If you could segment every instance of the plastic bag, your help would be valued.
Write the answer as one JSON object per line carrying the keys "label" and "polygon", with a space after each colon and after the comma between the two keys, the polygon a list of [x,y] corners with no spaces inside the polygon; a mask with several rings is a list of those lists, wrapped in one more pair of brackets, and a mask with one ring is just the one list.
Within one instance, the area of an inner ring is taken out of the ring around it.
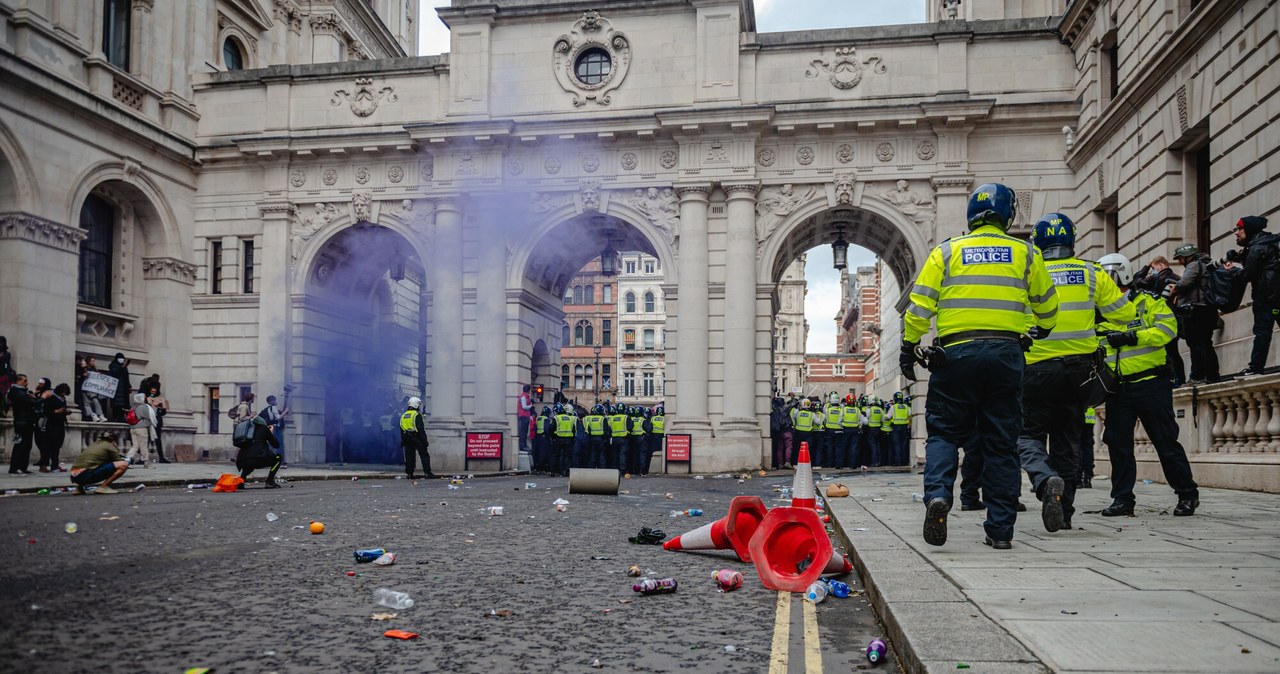
{"label": "plastic bag", "polygon": [[222,474],[218,479],[211,491],[216,492],[230,493],[236,491],[238,487],[244,484],[244,480],[240,476],[233,474]]}

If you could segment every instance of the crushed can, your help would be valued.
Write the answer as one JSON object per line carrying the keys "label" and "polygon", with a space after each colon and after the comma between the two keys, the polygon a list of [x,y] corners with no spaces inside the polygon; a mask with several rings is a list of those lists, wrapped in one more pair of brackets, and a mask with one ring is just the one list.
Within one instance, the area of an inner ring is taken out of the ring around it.
{"label": "crushed can", "polygon": [[740,572],[730,569],[723,569],[713,573],[713,578],[719,588],[723,592],[730,592],[743,586],[743,576]]}
{"label": "crushed can", "polygon": [[355,550],[353,554],[356,562],[359,563],[369,563],[388,553],[385,549],[377,548],[379,549],[373,549]]}
{"label": "crushed can", "polygon": [[869,661],[873,663],[879,663],[884,659],[887,653],[887,646],[884,640],[876,638],[869,643],[866,649],[866,655]]}

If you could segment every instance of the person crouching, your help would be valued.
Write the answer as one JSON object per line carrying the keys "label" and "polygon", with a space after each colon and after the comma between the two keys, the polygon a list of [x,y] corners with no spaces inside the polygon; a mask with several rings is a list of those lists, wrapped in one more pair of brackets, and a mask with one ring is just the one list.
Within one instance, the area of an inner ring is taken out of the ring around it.
{"label": "person crouching", "polygon": [[69,474],[71,480],[76,486],[77,493],[84,494],[87,486],[101,483],[95,491],[99,494],[112,494],[117,492],[109,485],[125,474],[128,468],[128,461],[124,460],[116,444],[115,433],[103,432],[94,442],[84,449],[74,463]]}
{"label": "person crouching", "polygon": [[246,480],[253,471],[260,468],[270,468],[264,488],[280,488],[275,478],[281,463],[281,456],[271,448],[279,448],[280,444],[274,433],[274,428],[267,424],[266,420],[261,417],[252,417],[253,429],[252,442],[239,450],[236,460],[236,466],[241,472],[241,478]]}

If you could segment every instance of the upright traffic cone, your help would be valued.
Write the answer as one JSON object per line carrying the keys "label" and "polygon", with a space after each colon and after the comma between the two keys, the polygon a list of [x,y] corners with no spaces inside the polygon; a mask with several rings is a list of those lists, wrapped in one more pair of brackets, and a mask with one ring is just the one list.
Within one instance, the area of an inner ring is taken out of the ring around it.
{"label": "upright traffic cone", "polygon": [[791,507],[815,509],[817,505],[815,487],[812,471],[811,461],[807,442],[802,442],[800,448],[795,469],[792,492],[793,496]]}
{"label": "upright traffic cone", "polygon": [[671,539],[663,544],[665,550],[684,550],[733,549],[741,561],[751,562],[749,547],[750,540],[768,512],[760,497],[750,496],[738,496],[732,500],[729,513],[723,518]]}

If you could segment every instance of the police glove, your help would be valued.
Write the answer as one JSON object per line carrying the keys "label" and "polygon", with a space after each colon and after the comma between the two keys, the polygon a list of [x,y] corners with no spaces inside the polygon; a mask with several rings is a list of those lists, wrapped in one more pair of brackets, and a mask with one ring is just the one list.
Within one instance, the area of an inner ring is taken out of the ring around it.
{"label": "police glove", "polygon": [[1134,330],[1124,331],[1126,332],[1114,331],[1110,331],[1105,336],[1108,343],[1113,347],[1117,348],[1125,346],[1136,346],[1138,343],[1138,336]]}
{"label": "police glove", "polygon": [[915,363],[917,362],[916,349],[918,346],[918,342],[912,342],[904,340],[901,345],[900,358],[900,368],[903,376],[912,381],[916,381],[917,377],[914,368]]}
{"label": "police glove", "polygon": [[1049,328],[1045,328],[1038,326],[1033,326],[1027,331],[1027,335],[1034,340],[1042,340],[1048,337],[1053,329]]}

